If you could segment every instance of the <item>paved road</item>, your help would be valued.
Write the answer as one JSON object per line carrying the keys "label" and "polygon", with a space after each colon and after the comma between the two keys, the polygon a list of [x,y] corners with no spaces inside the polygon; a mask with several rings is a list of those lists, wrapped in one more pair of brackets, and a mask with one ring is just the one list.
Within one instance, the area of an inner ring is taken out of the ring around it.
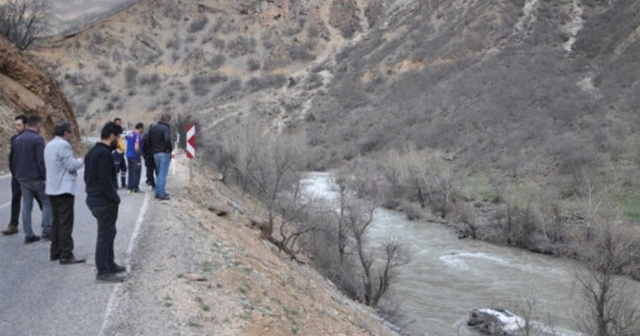
{"label": "paved road", "polygon": [[[0,335],[101,335],[111,313],[115,307],[114,294],[122,285],[95,283],[95,246],[97,230],[96,221],[85,204],[84,184],[79,177],[75,205],[75,225],[73,234],[75,245],[74,254],[80,258],[87,258],[87,264],[65,265],[49,261],[49,242],[40,241],[25,246],[21,222],[18,234],[0,237]],[[144,213],[153,193],[128,194],[123,190],[119,192],[121,200],[115,245],[116,263],[127,264],[143,219]],[[9,221],[11,189],[9,176],[1,176],[0,181],[0,226],[3,230]],[[35,206],[33,212],[33,226],[35,234],[40,234],[40,210]]]}

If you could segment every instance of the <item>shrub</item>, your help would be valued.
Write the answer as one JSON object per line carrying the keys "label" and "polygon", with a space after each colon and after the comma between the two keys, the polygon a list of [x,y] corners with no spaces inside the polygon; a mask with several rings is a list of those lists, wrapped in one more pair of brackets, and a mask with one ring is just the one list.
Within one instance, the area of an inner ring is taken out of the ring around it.
{"label": "shrub", "polygon": [[237,38],[230,42],[227,46],[228,52],[236,56],[242,56],[254,53],[255,51],[256,42],[254,38],[246,38],[242,36],[238,36]]}
{"label": "shrub", "polygon": [[195,33],[203,30],[208,23],[208,18],[205,16],[201,16],[190,23],[187,29],[188,33]]}
{"label": "shrub", "polygon": [[219,54],[215,56],[208,62],[208,66],[213,70],[215,70],[221,67],[225,62],[225,56],[221,54]]}
{"label": "shrub", "polygon": [[139,77],[138,81],[141,86],[150,85],[155,85],[159,84],[161,80],[158,74],[146,74],[139,76]]}
{"label": "shrub", "polygon": [[260,69],[261,68],[261,64],[259,60],[255,59],[252,58],[247,61],[247,64],[249,71],[256,71]]}
{"label": "shrub", "polygon": [[125,83],[126,87],[131,87],[136,84],[136,78],[138,74],[138,70],[132,66],[128,66],[125,70]]}
{"label": "shrub", "polygon": [[247,83],[248,88],[250,92],[254,92],[265,89],[275,87],[280,87],[284,85],[287,81],[287,77],[280,75],[269,75],[262,77],[252,77]]}
{"label": "shrub", "polygon": [[216,84],[227,80],[227,77],[219,75],[209,75],[207,76],[197,76],[193,78],[190,82],[193,92],[198,96],[205,96],[211,91],[211,87]]}

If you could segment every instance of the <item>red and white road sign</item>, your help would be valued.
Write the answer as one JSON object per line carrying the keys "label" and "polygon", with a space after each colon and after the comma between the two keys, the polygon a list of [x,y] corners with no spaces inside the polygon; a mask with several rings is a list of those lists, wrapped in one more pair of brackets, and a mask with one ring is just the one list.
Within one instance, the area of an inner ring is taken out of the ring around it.
{"label": "red and white road sign", "polygon": [[189,123],[186,127],[186,150],[187,158],[192,159],[195,157],[195,152],[196,140],[195,136],[196,130],[195,125]]}

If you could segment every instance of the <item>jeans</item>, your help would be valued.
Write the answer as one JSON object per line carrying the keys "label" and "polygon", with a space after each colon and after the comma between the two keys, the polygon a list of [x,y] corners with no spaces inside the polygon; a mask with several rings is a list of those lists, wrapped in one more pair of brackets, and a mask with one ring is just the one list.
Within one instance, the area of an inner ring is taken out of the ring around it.
{"label": "jeans", "polygon": [[50,256],[65,259],[70,259],[74,256],[73,254],[74,244],[72,236],[74,221],[74,195],[68,194],[62,194],[64,195],[49,196],[53,215],[53,218],[51,228],[51,237]]}
{"label": "jeans", "polygon": [[27,237],[31,237],[35,235],[32,228],[31,214],[33,207],[33,203],[34,197],[40,203],[42,204],[42,235],[46,236],[50,235],[51,221],[52,214],[51,205],[49,199],[45,193],[45,180],[39,180],[19,179],[22,195],[22,201],[23,205],[22,210],[22,214],[25,236]]}
{"label": "jeans", "polygon": [[112,157],[114,162],[114,166],[116,167],[116,174],[120,176],[121,180],[121,185],[122,187],[126,187],[126,183],[127,167],[126,162],[124,158],[124,154],[117,151],[113,151],[112,153]]}
{"label": "jeans", "polygon": [[[15,176],[12,176],[11,185],[12,196],[11,203],[11,212],[10,225],[18,226],[19,222],[20,212],[21,208],[22,192],[20,184],[18,180]],[[40,200],[36,198],[39,207],[42,211],[42,204]]]}
{"label": "jeans", "polygon": [[118,216],[118,211],[119,205],[116,203],[107,205],[103,205],[95,207],[90,207],[92,214],[97,220],[98,225],[96,246],[95,261],[98,275],[110,274],[111,268],[115,265],[114,258],[114,242],[117,231],[116,228],[116,223]]}
{"label": "jeans", "polygon": [[155,153],[154,156],[157,172],[157,176],[155,196],[158,197],[162,197],[166,195],[165,189],[168,172],[171,158],[170,153],[161,152],[159,153]]}
{"label": "jeans", "polygon": [[139,190],[139,184],[141,173],[141,160],[127,157],[128,167],[128,190]]}

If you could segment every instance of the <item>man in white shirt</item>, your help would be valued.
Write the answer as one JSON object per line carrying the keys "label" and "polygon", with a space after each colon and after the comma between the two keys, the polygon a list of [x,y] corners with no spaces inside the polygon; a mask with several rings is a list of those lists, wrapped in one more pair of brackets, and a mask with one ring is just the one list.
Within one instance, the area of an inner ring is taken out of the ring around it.
{"label": "man in white shirt", "polygon": [[51,226],[51,234],[50,261],[58,260],[62,265],[82,263],[85,259],[77,259],[73,253],[74,244],[72,236],[74,221],[74,206],[77,172],[83,165],[83,158],[73,158],[73,152],[70,142],[72,135],[71,125],[67,122],[63,122],[55,126],[54,133],[55,137],[45,146],[44,155],[46,170],[46,185],[45,192],[49,197],[52,209],[53,218]]}

